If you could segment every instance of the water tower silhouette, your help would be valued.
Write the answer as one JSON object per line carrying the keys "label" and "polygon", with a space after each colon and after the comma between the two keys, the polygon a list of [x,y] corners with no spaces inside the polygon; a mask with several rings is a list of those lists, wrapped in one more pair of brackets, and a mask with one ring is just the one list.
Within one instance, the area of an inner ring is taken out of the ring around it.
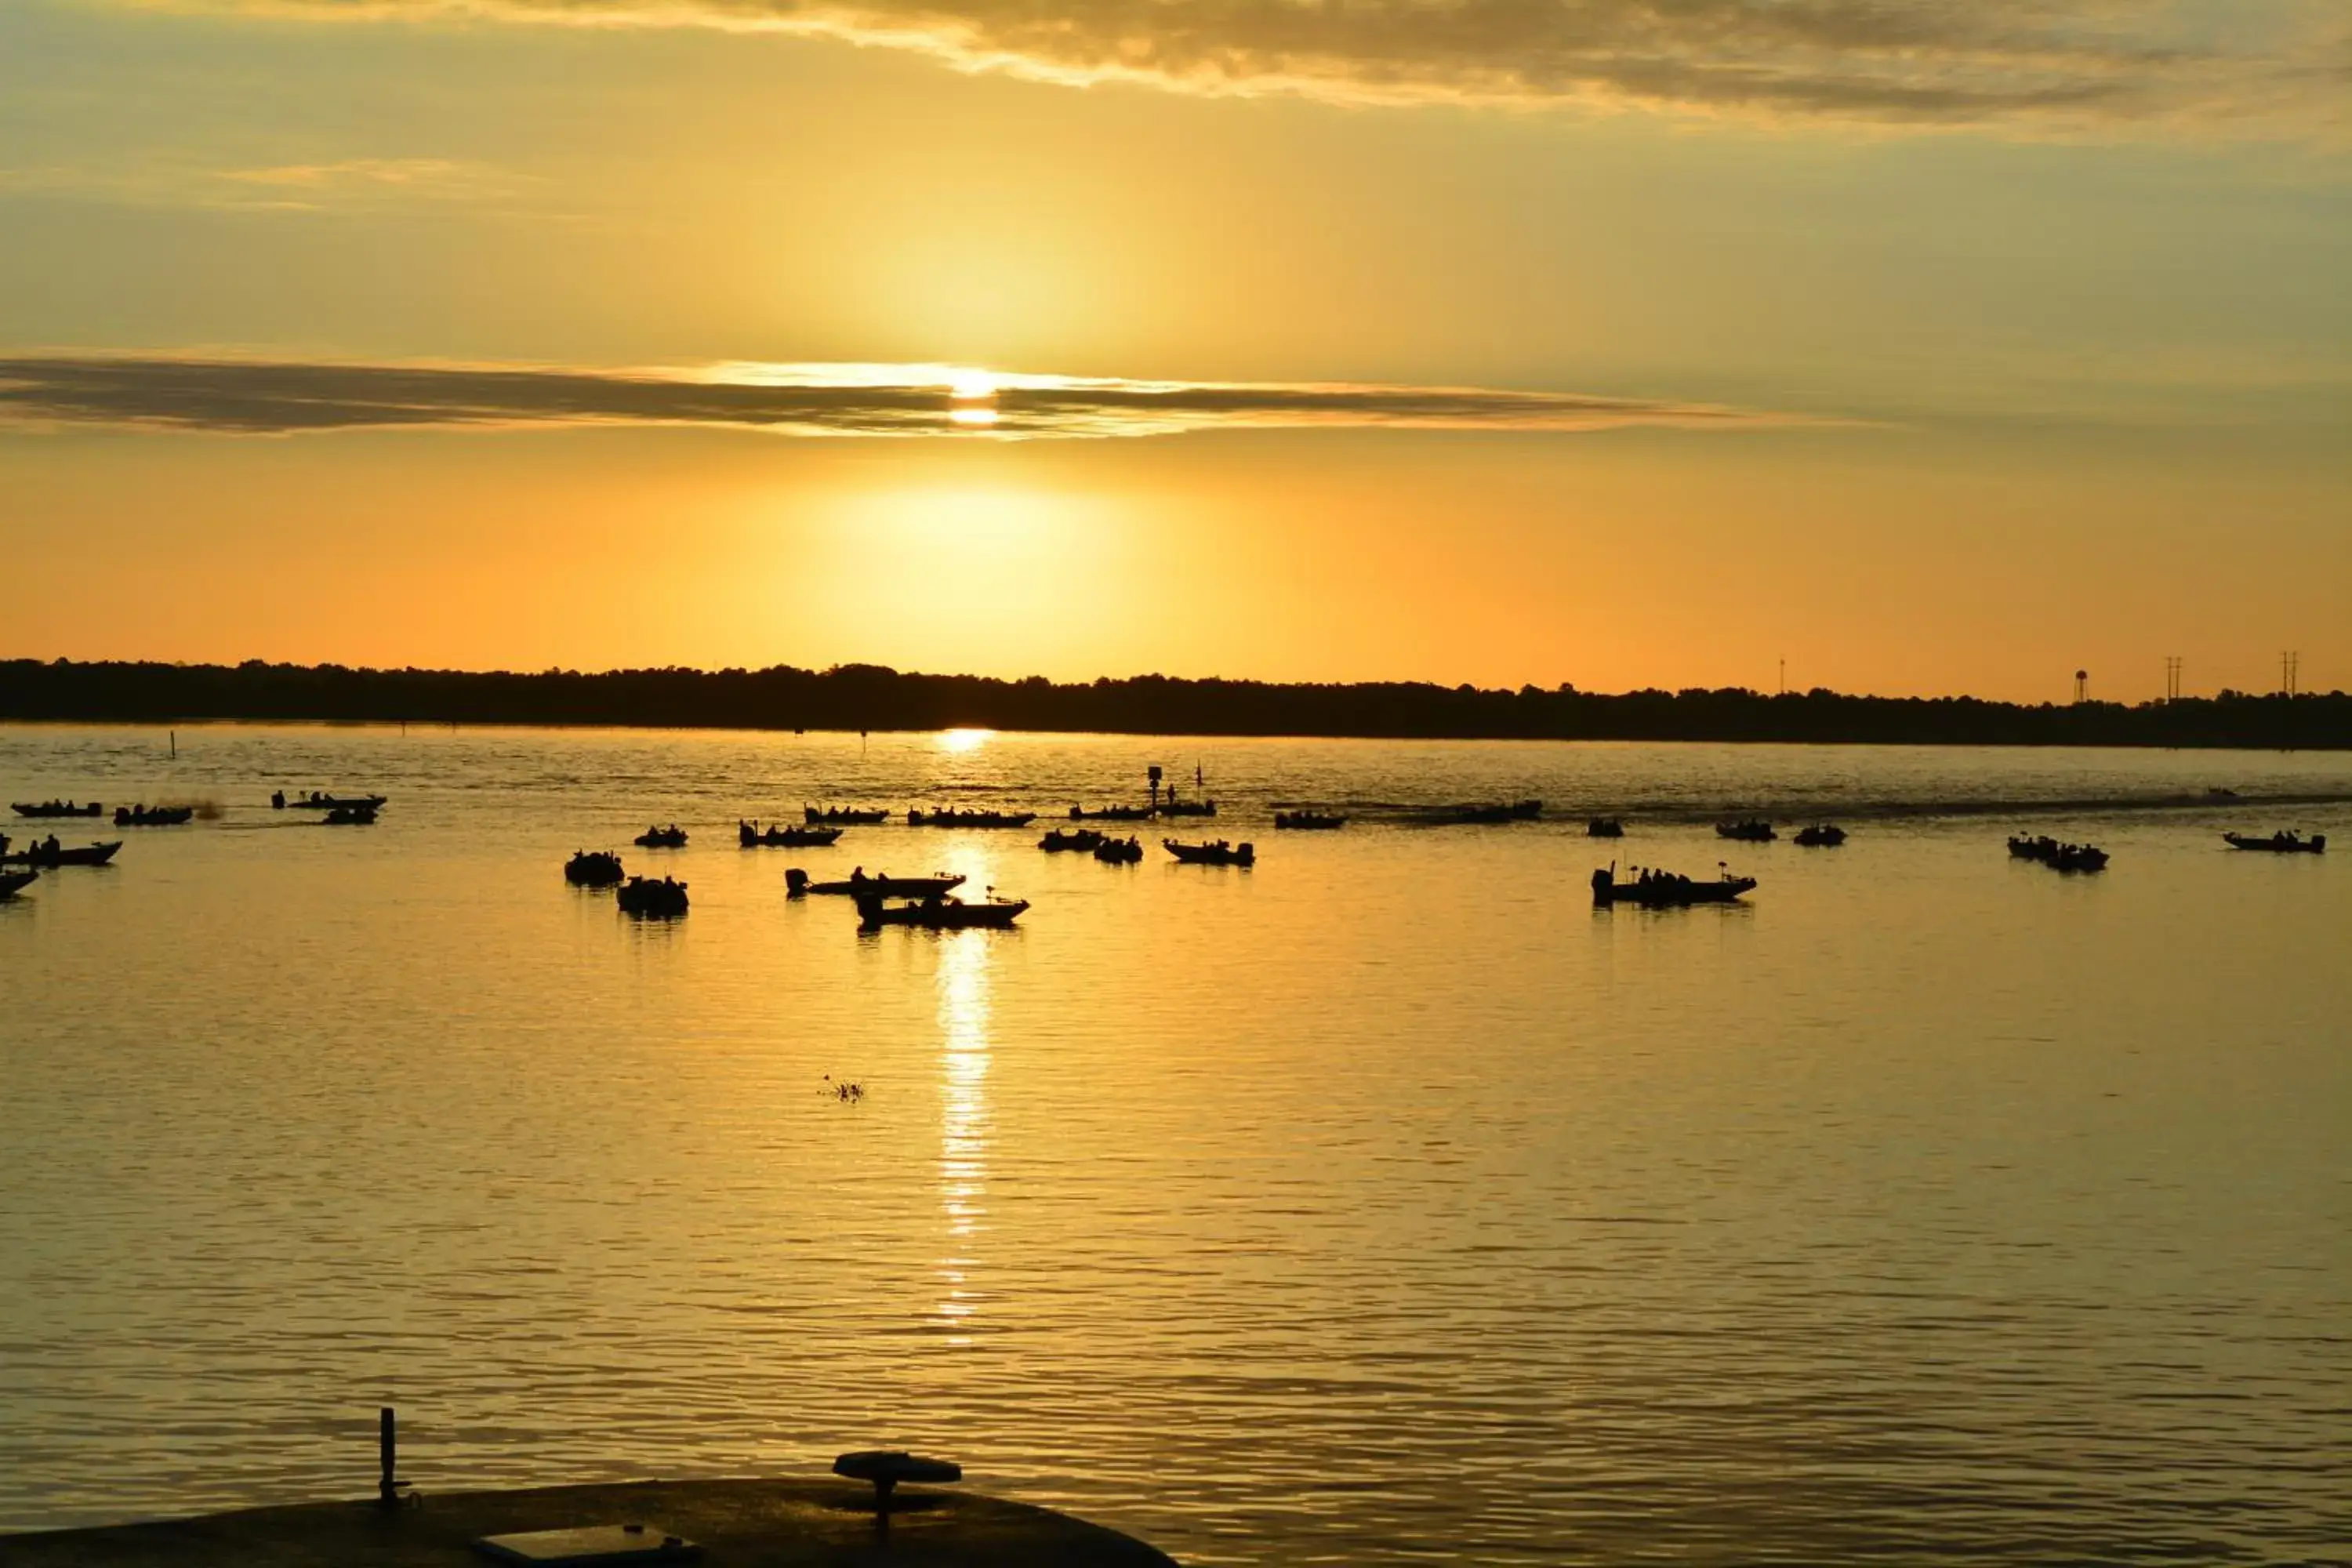
{"label": "water tower silhouette", "polygon": [[2079,704],[2087,701],[2087,684],[2089,677],[2086,670],[2078,668],[2074,676],[2074,701]]}

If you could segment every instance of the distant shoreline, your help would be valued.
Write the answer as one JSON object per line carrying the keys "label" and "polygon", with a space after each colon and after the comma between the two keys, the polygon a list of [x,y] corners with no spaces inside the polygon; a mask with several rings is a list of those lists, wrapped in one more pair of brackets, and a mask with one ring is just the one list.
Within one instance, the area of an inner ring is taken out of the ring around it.
{"label": "distant shoreline", "polygon": [[1593,694],[1569,688],[1493,689],[1415,683],[1289,684],[1148,676],[1079,683],[904,673],[877,666],[705,671],[683,668],[525,674],[248,663],[235,665],[0,660],[0,721],[140,723],[274,721],[841,731],[928,731],[961,727],[1052,733],[1318,738],[2336,750],[2352,749],[2352,696],[2231,693],[2147,703],[2012,704],[1969,698],[1914,699],[1854,696],[1821,689],[1776,695],[1738,689]]}

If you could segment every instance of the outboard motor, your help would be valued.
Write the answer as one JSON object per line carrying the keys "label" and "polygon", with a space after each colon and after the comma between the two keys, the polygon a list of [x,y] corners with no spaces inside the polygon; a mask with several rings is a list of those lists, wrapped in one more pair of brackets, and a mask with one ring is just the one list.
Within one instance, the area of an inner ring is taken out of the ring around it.
{"label": "outboard motor", "polygon": [[2327,841],[2326,835],[2314,835],[2310,841],[2312,851],[2316,853],[2325,851]]}
{"label": "outboard motor", "polygon": [[804,897],[809,884],[808,875],[803,868],[793,868],[786,871],[787,897],[795,899]]}
{"label": "outboard motor", "polygon": [[1591,881],[1596,905],[1605,905],[1613,901],[1614,877],[1613,869],[1601,868],[1592,874]]}

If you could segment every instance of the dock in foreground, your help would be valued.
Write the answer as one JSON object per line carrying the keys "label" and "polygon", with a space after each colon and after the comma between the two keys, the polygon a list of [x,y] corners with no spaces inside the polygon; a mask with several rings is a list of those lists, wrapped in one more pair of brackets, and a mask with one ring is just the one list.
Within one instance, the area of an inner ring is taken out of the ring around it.
{"label": "dock in foreground", "polygon": [[992,1568],[1050,1563],[1059,1568],[1174,1568],[1171,1558],[1135,1539],[1046,1510],[959,1491],[903,1490],[895,1496],[886,1527],[877,1521],[873,1488],[850,1480],[741,1479],[574,1486],[536,1489],[431,1494],[390,1510],[370,1500],[265,1508],[174,1521],[0,1536],[0,1564],[9,1568],[485,1568],[490,1562],[474,1544],[483,1537],[604,1525],[643,1524],[653,1536],[674,1535],[696,1543],[708,1568],[890,1563],[916,1568]]}

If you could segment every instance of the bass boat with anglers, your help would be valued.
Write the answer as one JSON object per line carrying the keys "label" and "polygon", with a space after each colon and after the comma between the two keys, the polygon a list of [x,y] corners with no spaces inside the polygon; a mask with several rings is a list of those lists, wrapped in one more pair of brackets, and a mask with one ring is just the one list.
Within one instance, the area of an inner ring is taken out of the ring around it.
{"label": "bass boat with anglers", "polygon": [[567,881],[575,886],[592,888],[612,887],[623,881],[625,874],[621,857],[609,852],[589,852],[576,851],[566,866],[564,873]]}
{"label": "bass boat with anglers", "polygon": [[53,835],[45,840],[34,840],[20,850],[8,851],[6,839],[0,837],[0,865],[13,865],[41,868],[67,867],[97,867],[108,865],[121,847],[121,841],[94,843],[85,847],[67,847]]}
{"label": "bass boat with anglers", "polygon": [[890,814],[886,810],[829,806],[822,808],[812,805],[803,805],[804,822],[809,826],[881,826],[887,822]]}
{"label": "bass boat with anglers", "polygon": [[2238,850],[2287,854],[2324,854],[2327,841],[2326,835],[2314,835],[2307,838],[2295,832],[2284,830],[2266,837],[2225,832],[2222,836],[2228,844]]}
{"label": "bass boat with anglers", "polygon": [[17,816],[29,818],[97,817],[102,815],[103,807],[99,802],[80,803],[53,799],[44,803],[12,802],[12,809]]}
{"label": "bass boat with anglers", "polygon": [[1225,840],[1191,844],[1173,839],[1163,839],[1163,847],[1179,863],[1249,868],[1255,864],[1255,846],[1246,842],[1235,846]]}
{"label": "bass boat with anglers", "polygon": [[40,873],[37,868],[21,871],[0,871],[0,901],[5,901],[14,898],[26,887],[37,880]]}
{"label": "bass boat with anglers", "polygon": [[1827,824],[1818,824],[1803,828],[1795,835],[1794,841],[1799,847],[1832,847],[1843,846],[1848,837],[1846,831],[1837,826]]}
{"label": "bass boat with anglers", "polygon": [[908,826],[949,828],[1013,829],[1026,827],[1035,820],[1035,813],[1007,813],[977,809],[942,808],[927,811],[917,807],[907,812]]}
{"label": "bass boat with anglers", "polygon": [[1124,839],[1106,837],[1094,847],[1093,855],[1097,861],[1108,864],[1139,864],[1144,859],[1144,850],[1138,837],[1131,836]]}
{"label": "bass boat with anglers", "polygon": [[2063,872],[2097,872],[2106,868],[2110,858],[2105,850],[2091,846],[2063,842],[2047,836],[2030,837],[2013,836],[2008,841],[2009,853],[2013,858],[2035,862]]}
{"label": "bass boat with anglers", "polygon": [[1069,811],[1070,819],[1077,821],[1139,822],[1150,820],[1155,814],[1155,807],[1116,805],[1092,809],[1073,804]]}
{"label": "bass boat with anglers", "polygon": [[796,867],[786,871],[787,896],[795,899],[810,896],[877,896],[886,898],[922,899],[945,896],[968,880],[964,875],[944,873],[929,877],[896,878],[886,875],[870,877],[858,866],[848,879],[821,882],[813,881],[806,871]]}
{"label": "bass boat with anglers", "polygon": [[1589,838],[1602,839],[1616,839],[1624,837],[1624,827],[1622,819],[1614,817],[1596,817],[1589,819],[1586,831]]}
{"label": "bass boat with anglers", "polygon": [[1334,831],[1345,826],[1349,819],[1346,816],[1318,812],[1308,808],[1290,811],[1278,811],[1275,814],[1274,825],[1277,830],[1305,831]]}
{"label": "bass boat with anglers", "polygon": [[1685,908],[1703,904],[1732,904],[1759,886],[1755,878],[1729,875],[1727,868],[1719,867],[1718,879],[1705,882],[1673,873],[1640,868],[1631,880],[1619,881],[1614,863],[1591,874],[1594,906],[1605,909],[1622,902],[1649,909]]}
{"label": "bass boat with anglers", "polygon": [[677,849],[685,847],[688,838],[688,832],[673,823],[667,827],[654,826],[636,837],[634,842],[640,848]]}
{"label": "bass boat with anglers", "polygon": [[971,904],[950,895],[939,895],[900,904],[889,903],[879,894],[862,894],[855,900],[862,929],[871,931],[892,925],[940,931],[974,929],[1009,929],[1030,906],[1028,901],[998,898],[992,889],[986,900]]}
{"label": "bass boat with anglers", "polygon": [[281,792],[272,795],[272,808],[315,809],[328,811],[349,809],[378,810],[388,804],[388,796],[378,794],[352,796],[340,796],[313,791],[305,795],[290,797]]}
{"label": "bass boat with anglers", "polygon": [[1076,852],[1091,852],[1104,841],[1104,836],[1098,831],[1091,829],[1055,829],[1048,830],[1038,842],[1038,848],[1049,853]]}
{"label": "bass boat with anglers", "polygon": [[113,814],[112,824],[118,827],[178,826],[190,822],[194,815],[194,806],[164,807],[161,806],[149,807],[142,803],[134,806],[117,807]]}
{"label": "bass boat with anglers", "polygon": [[1738,822],[1720,823],[1715,827],[1718,837],[1725,839],[1741,842],[1771,842],[1777,839],[1777,832],[1769,822],[1759,818],[1752,818]]}
{"label": "bass boat with anglers", "polygon": [[668,919],[684,915],[688,908],[688,884],[666,876],[658,879],[632,876],[615,890],[615,898],[621,911],[642,918]]}
{"label": "bass boat with anglers", "polygon": [[739,820],[739,843],[742,848],[776,847],[830,847],[838,841],[844,831],[842,827],[770,825],[763,829],[758,822]]}

